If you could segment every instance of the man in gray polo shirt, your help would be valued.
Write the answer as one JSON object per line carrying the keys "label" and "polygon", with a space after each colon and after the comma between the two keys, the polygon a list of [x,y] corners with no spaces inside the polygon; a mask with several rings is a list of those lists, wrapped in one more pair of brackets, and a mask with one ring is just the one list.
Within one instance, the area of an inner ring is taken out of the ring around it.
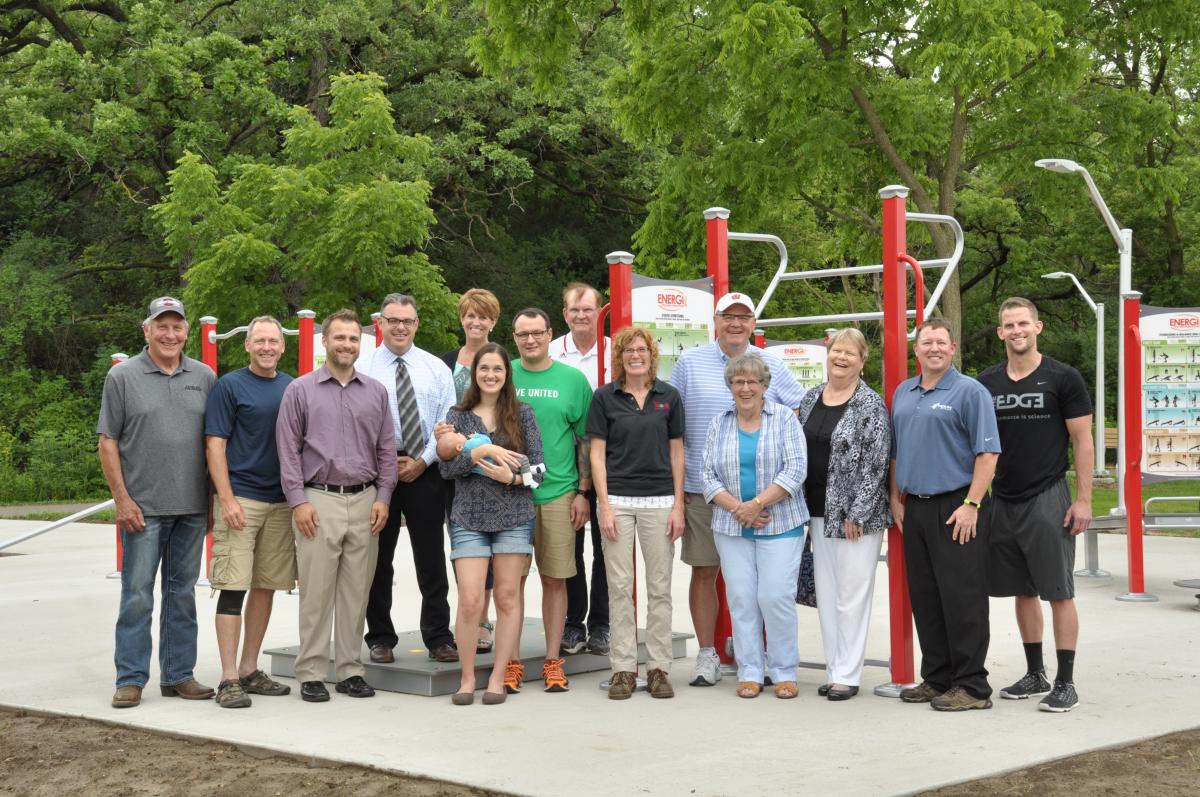
{"label": "man in gray polo shirt", "polygon": [[159,659],[161,695],[192,700],[209,700],[215,692],[193,679],[197,642],[195,592],[207,522],[208,499],[204,433],[205,407],[216,376],[206,365],[183,354],[188,332],[183,306],[176,298],[164,297],[152,301],[142,326],[147,345],[140,354],[110,369],[105,382],[98,425],[100,462],[116,506],[116,518],[123,546],[122,589],[115,636],[116,691],[111,704],[117,708],[135,707],[149,678],[155,574],[162,569]]}
{"label": "man in gray polo shirt", "polygon": [[985,660],[989,641],[989,622],[985,544],[978,526],[979,509],[993,477],[1000,449],[996,418],[989,391],[976,381],[959,373],[952,364],[956,348],[946,321],[936,317],[918,327],[914,350],[922,372],[896,388],[892,403],[893,455],[891,463],[891,502],[893,515],[902,528],[909,589],[922,656],[922,684],[900,691],[901,700],[912,703],[930,702],[935,710],[957,711],[992,707]]}

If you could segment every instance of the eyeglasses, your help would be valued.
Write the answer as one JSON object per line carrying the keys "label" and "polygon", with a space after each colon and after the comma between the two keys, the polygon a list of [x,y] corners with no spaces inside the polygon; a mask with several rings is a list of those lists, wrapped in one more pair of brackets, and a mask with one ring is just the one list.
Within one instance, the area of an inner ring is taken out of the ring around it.
{"label": "eyeglasses", "polygon": [[643,356],[649,354],[650,350],[648,347],[643,346],[639,347],[631,348],[626,348],[622,350],[622,355],[639,355]]}
{"label": "eyeglasses", "polygon": [[418,323],[418,318],[405,318],[405,319],[380,316],[380,321],[385,324],[391,329],[396,329],[401,326],[411,329],[415,327]]}
{"label": "eyeglasses", "polygon": [[519,341],[534,340],[539,340],[546,336],[548,330],[544,329],[543,330],[520,332],[514,333],[514,338]]}
{"label": "eyeglasses", "polygon": [[597,308],[581,308],[574,307],[570,308],[567,308],[566,312],[570,315],[593,315],[598,312]]}
{"label": "eyeglasses", "polygon": [[735,379],[730,382],[733,388],[743,389],[749,387],[757,387],[763,384],[761,380],[753,379]]}
{"label": "eyeglasses", "polygon": [[735,322],[748,323],[754,321],[754,315],[722,313],[718,316],[723,320],[730,323]]}

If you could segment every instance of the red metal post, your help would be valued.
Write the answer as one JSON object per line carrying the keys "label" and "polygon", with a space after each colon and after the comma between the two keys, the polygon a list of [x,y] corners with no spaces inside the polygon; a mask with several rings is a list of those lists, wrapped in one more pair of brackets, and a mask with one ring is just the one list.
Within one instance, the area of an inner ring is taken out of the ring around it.
{"label": "red metal post", "polygon": [[[108,577],[112,578],[119,577],[123,568],[123,546],[120,527],[118,523],[115,527],[116,552],[115,556],[116,562],[116,566],[115,571]],[[115,366],[128,360],[128,355],[124,353],[119,352],[111,355],[111,365]]]}
{"label": "red metal post", "polygon": [[[907,377],[908,347],[906,301],[906,271],[901,267],[899,255],[906,252],[906,208],[907,186],[891,185],[880,190],[879,195],[882,201],[884,347],[884,397],[890,411],[894,391]],[[888,568],[891,682],[896,686],[915,682],[911,601],[907,587],[902,533],[897,525],[889,529],[887,544]],[[918,293],[918,306],[924,304]]]}
{"label": "red metal post", "polygon": [[[635,258],[630,252],[616,251],[608,254],[606,260],[609,266],[609,285],[610,307],[609,322],[610,334],[615,334],[622,329],[633,325],[632,310],[632,265]],[[603,338],[603,328],[598,334]]]}
{"label": "red metal post", "polygon": [[728,234],[728,222],[730,211],[722,207],[713,207],[704,211],[706,226],[707,275],[713,279],[713,293],[714,303],[729,291]]}
{"label": "red metal post", "polygon": [[314,370],[314,343],[315,311],[303,309],[297,312],[298,320],[298,374],[302,376]]}
{"label": "red metal post", "polygon": [[[216,340],[218,318],[211,316],[205,316],[200,319],[201,327],[201,345],[202,361],[211,368],[214,374],[219,373],[218,366],[217,339]],[[207,575],[210,571],[212,556],[214,515],[210,501],[206,530],[205,547],[205,561],[203,573]]]}
{"label": "red metal post", "polygon": [[1124,493],[1127,520],[1128,594],[1119,597],[1128,600],[1154,600],[1145,594],[1143,548],[1142,457],[1143,431],[1143,369],[1142,364],[1143,350],[1140,332],[1140,292],[1122,293],[1125,343],[1124,349],[1125,357],[1124,377],[1125,381],[1125,416],[1120,420],[1125,426],[1125,468]]}

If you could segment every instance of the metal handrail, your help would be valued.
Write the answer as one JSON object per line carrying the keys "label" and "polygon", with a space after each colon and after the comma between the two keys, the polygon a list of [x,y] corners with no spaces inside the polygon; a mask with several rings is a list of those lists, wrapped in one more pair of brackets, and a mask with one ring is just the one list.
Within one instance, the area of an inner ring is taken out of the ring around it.
{"label": "metal handrail", "polygon": [[[209,343],[215,343],[249,331],[249,325],[243,325],[231,329],[222,333],[218,333],[214,331],[209,333]],[[301,333],[299,329],[290,329],[280,325],[280,328],[285,336],[297,336]]]}
{"label": "metal handrail", "polygon": [[[1155,502],[1176,502],[1191,501],[1200,502],[1200,496],[1159,496],[1146,499],[1144,503],[1144,512],[1149,515],[1151,505]],[[1175,513],[1178,514],[1195,514],[1193,511],[1186,513]]]}
{"label": "metal handrail", "polygon": [[1,551],[68,524],[115,506],[115,502],[112,498],[104,502],[77,512],[12,540],[0,544]]}

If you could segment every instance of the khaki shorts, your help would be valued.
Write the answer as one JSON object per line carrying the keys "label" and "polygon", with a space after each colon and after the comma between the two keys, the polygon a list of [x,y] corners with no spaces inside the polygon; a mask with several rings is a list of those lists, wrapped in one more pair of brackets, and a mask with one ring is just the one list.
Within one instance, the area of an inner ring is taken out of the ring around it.
{"label": "khaki shorts", "polygon": [[219,500],[214,502],[214,523],[212,556],[209,572],[209,580],[213,590],[235,590],[258,589],[289,590],[293,588],[297,576],[294,539],[291,525],[292,511],[286,502],[270,503],[242,497],[236,497],[245,517],[245,525],[240,531],[227,528],[222,515]]}
{"label": "khaki shorts", "polygon": [[571,527],[570,507],[577,492],[571,491],[547,503],[535,506],[534,541],[534,555],[539,573],[550,578],[564,579],[576,576],[575,547],[575,538],[578,531]]}
{"label": "khaki shorts", "polygon": [[686,528],[682,539],[681,558],[684,563],[694,567],[714,567],[720,565],[720,560],[713,537],[712,524],[712,505],[705,502],[703,494],[693,493],[685,493],[685,514]]}

